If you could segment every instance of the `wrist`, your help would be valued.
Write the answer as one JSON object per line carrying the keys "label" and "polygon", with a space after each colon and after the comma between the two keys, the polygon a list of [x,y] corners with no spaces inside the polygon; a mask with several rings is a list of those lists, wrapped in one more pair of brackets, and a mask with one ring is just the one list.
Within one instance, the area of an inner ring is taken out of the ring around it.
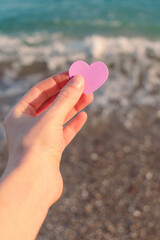
{"label": "wrist", "polygon": [[40,192],[36,182],[32,178],[32,182],[28,179],[25,169],[17,168],[2,180],[1,178],[0,185],[0,215],[1,235],[2,239],[25,239],[23,240],[31,239],[35,239],[36,236],[48,212],[49,206],[46,200],[45,201],[44,193]]}
{"label": "wrist", "polygon": [[[2,181],[7,178],[11,175],[15,176],[15,180],[18,181],[23,190],[25,190],[25,193],[28,194],[32,192],[35,198],[37,197],[37,199],[44,203],[45,208],[48,208],[58,200],[62,193],[63,187],[63,182],[59,168],[60,160],[56,156],[52,158],[48,158],[43,159],[37,154],[33,151],[29,151],[24,154],[14,154],[10,155],[7,166],[2,176]],[[22,198],[28,197],[22,194]]]}
{"label": "wrist", "polygon": [[44,211],[48,211],[49,207],[49,205],[45,196],[46,188],[45,184],[43,184],[42,180],[41,182],[39,177],[38,179],[35,174],[28,169],[21,165],[11,170],[10,166],[8,164],[8,169],[6,169],[0,180],[0,197],[3,199],[6,206],[13,205],[21,206],[27,202],[36,206],[40,201],[41,205],[41,209]]}

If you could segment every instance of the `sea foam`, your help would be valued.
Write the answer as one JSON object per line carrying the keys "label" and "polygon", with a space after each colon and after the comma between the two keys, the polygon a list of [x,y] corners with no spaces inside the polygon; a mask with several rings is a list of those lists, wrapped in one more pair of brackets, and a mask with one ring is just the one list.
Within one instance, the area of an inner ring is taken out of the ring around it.
{"label": "sea foam", "polygon": [[[102,114],[105,115],[113,111],[130,112],[133,106],[147,105],[159,107],[160,103],[160,70],[159,66],[160,56],[160,41],[155,41],[139,38],[128,38],[124,37],[110,38],[98,35],[88,36],[82,39],[70,38],[65,37],[60,33],[48,35],[45,33],[37,33],[31,36],[23,35],[19,38],[0,35],[0,63],[1,67],[0,72],[1,81],[0,100],[7,104],[9,98],[17,100],[22,95],[37,82],[48,76],[68,69],[72,62],[80,59],[91,63],[98,60],[103,61],[109,67],[109,78],[105,84],[95,94],[95,101],[91,108],[93,110],[98,109],[102,109]],[[9,102],[14,103],[14,101]]]}

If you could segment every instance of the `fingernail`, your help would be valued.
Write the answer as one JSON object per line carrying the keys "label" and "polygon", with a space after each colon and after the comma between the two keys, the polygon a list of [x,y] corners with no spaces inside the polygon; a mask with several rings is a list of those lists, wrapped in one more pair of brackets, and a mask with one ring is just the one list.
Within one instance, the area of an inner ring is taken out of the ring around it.
{"label": "fingernail", "polygon": [[80,87],[81,89],[84,83],[84,79],[83,76],[79,75],[75,76],[72,76],[70,79],[69,84],[71,84],[80,89]]}

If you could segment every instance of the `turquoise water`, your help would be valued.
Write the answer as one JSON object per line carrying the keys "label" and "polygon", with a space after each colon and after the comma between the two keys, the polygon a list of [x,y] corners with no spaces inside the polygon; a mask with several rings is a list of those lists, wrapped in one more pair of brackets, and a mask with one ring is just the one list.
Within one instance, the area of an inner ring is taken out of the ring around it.
{"label": "turquoise water", "polygon": [[108,36],[143,36],[151,38],[159,38],[160,34],[160,0],[83,0],[79,1],[73,0],[32,0],[28,0],[25,2],[21,0],[0,0],[0,34],[15,35],[28,34],[32,34],[36,32],[44,32],[51,33],[60,32],[68,36],[76,36],[81,37],[92,34],[98,34]]}

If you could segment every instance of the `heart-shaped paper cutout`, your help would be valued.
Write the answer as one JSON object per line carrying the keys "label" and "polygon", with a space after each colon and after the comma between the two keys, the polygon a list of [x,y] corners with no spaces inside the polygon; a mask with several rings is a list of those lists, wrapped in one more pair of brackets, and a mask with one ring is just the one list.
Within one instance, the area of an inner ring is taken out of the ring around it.
{"label": "heart-shaped paper cutout", "polygon": [[71,66],[69,70],[69,76],[71,77],[77,75],[81,75],[83,76],[85,80],[85,84],[84,93],[87,95],[96,90],[107,80],[109,73],[107,66],[102,62],[98,61],[93,63],[90,65],[83,61],[75,61]]}

